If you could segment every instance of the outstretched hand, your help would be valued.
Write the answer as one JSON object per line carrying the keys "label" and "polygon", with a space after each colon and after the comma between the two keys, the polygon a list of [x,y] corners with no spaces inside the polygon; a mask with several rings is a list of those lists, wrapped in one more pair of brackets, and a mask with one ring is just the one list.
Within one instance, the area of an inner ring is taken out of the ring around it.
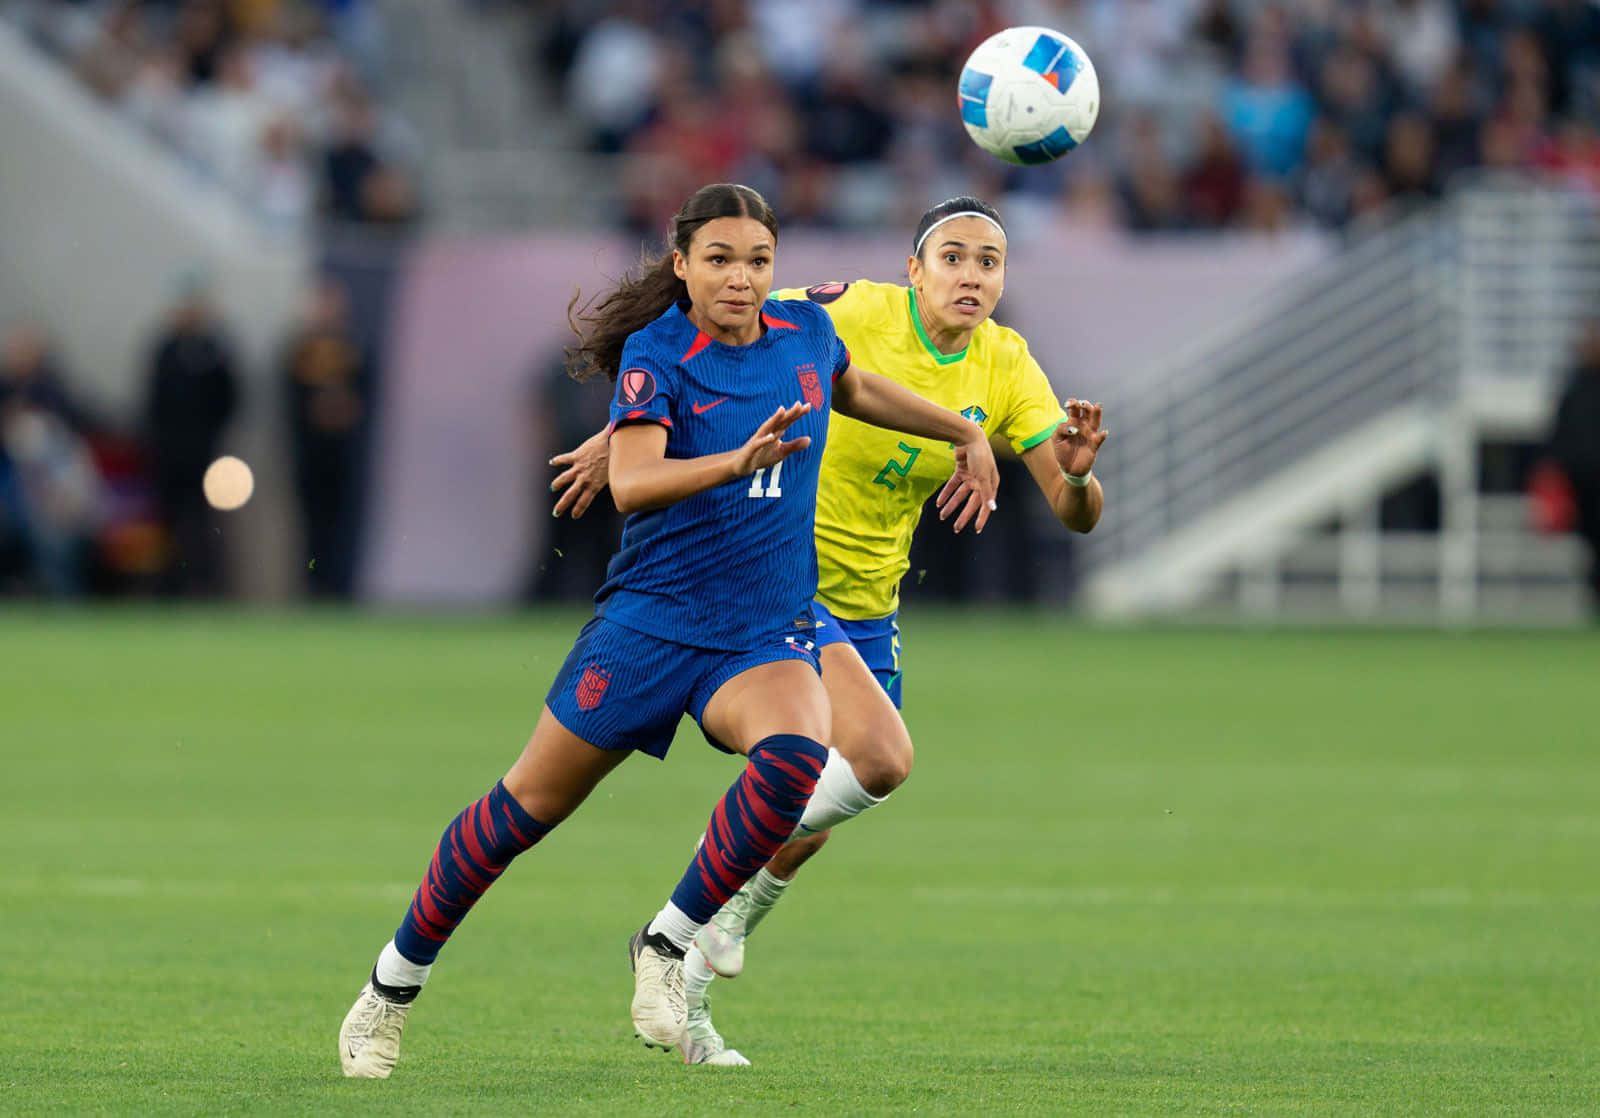
{"label": "outstretched hand", "polygon": [[955,448],[956,468],[937,496],[936,503],[941,521],[955,515],[953,530],[959,534],[969,523],[973,523],[977,533],[981,533],[992,512],[996,510],[999,475],[992,447],[980,429],[977,437]]}
{"label": "outstretched hand", "polygon": [[609,458],[609,427],[586,440],[575,449],[552,457],[549,464],[554,467],[566,467],[551,483],[550,490],[561,494],[553,510],[553,515],[558,517],[569,511],[574,519],[581,517],[608,484]]}
{"label": "outstretched hand", "polygon": [[786,442],[781,439],[783,434],[794,422],[813,409],[809,403],[797,403],[779,409],[763,423],[736,454],[735,463],[736,476],[744,477],[758,470],[772,467],[793,453],[810,446],[811,436],[801,436]]}
{"label": "outstretched hand", "polygon": [[1108,431],[1101,429],[1102,409],[1100,404],[1072,398],[1064,402],[1067,417],[1056,429],[1052,436],[1051,446],[1058,466],[1064,472],[1080,477],[1089,473],[1093,466],[1098,452],[1108,436]]}

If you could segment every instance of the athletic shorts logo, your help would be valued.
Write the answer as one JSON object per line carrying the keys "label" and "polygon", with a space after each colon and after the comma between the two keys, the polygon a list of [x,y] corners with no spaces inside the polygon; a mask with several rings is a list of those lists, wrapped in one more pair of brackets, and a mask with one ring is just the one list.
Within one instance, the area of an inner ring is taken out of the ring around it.
{"label": "athletic shorts logo", "polygon": [[820,410],[823,406],[823,395],[815,364],[807,363],[796,367],[796,371],[805,401],[809,403],[814,410]]}
{"label": "athletic shorts logo", "polygon": [[596,665],[589,665],[585,669],[577,685],[576,692],[576,702],[579,709],[585,711],[593,710],[600,704],[611,679],[611,673],[600,668]]}
{"label": "athletic shorts logo", "polygon": [[828,282],[811,286],[806,289],[805,293],[809,301],[819,304],[828,304],[840,298],[851,285],[847,282]]}
{"label": "athletic shorts logo", "polygon": [[619,378],[619,392],[622,403],[629,406],[643,405],[656,395],[656,384],[654,376],[648,370],[641,368],[630,368],[622,373]]}

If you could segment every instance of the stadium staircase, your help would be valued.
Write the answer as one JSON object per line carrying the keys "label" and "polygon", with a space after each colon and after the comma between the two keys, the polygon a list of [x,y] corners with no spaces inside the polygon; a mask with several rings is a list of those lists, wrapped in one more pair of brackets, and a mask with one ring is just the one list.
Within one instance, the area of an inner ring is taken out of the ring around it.
{"label": "stadium staircase", "polygon": [[[1341,254],[1168,361],[1106,394],[1109,440],[1100,469],[1116,495],[1104,521],[1077,552],[1082,603],[1099,616],[1210,615],[1432,622],[1557,622],[1582,615],[1581,553],[1575,539],[1535,533],[1526,498],[1509,483],[1511,450],[1542,439],[1583,318],[1600,308],[1600,229],[1591,200],[1529,182],[1484,179],[1455,191],[1446,202],[1358,237]],[[1430,482],[1438,487],[1438,530],[1385,530],[1384,500]]]}
{"label": "stadium staircase", "polygon": [[377,0],[385,32],[386,94],[420,132],[431,224],[436,228],[501,230],[520,227],[571,227],[595,224],[603,216],[616,188],[613,169],[594,165],[574,124],[533,77],[533,47],[541,21],[551,16],[541,5],[443,3],[438,0]]}

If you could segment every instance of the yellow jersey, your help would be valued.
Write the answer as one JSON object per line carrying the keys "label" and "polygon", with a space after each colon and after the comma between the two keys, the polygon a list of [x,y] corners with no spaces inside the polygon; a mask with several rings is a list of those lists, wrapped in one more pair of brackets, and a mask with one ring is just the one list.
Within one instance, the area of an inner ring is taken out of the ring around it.
{"label": "yellow jersey", "polygon": [[[928,338],[915,306],[915,291],[903,285],[858,281],[779,290],[777,299],[808,299],[825,307],[858,367],[884,376],[930,400],[975,419],[990,436],[1003,435],[1019,453],[1047,440],[1064,416],[1051,385],[1019,334],[988,319],[978,326],[964,351],[942,355]],[[876,427],[834,413],[821,466],[815,531],[819,568],[818,599],[837,617],[853,620],[882,619],[898,609],[900,582],[910,566],[909,551],[924,503],[943,485],[955,468],[953,446]]]}

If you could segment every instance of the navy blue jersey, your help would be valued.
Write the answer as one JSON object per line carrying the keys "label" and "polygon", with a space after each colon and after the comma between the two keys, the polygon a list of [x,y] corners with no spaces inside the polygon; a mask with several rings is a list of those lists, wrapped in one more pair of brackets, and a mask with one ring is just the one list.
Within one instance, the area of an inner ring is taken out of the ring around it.
{"label": "navy blue jersey", "polygon": [[817,581],[814,528],[819,466],[825,445],[834,380],[847,369],[851,360],[827,313],[817,305],[768,301],[761,312],[765,333],[749,346],[731,346],[710,339],[676,305],[626,341],[611,411],[613,425],[650,421],[667,427],[666,457],[684,459],[736,450],[780,407],[807,400],[814,408],[786,431],[785,441],[808,434],[812,444],[775,466],[700,493],[668,507],[630,515],[596,600],[598,616],[665,640],[711,649],[744,650],[769,637],[777,626],[808,621]]}

